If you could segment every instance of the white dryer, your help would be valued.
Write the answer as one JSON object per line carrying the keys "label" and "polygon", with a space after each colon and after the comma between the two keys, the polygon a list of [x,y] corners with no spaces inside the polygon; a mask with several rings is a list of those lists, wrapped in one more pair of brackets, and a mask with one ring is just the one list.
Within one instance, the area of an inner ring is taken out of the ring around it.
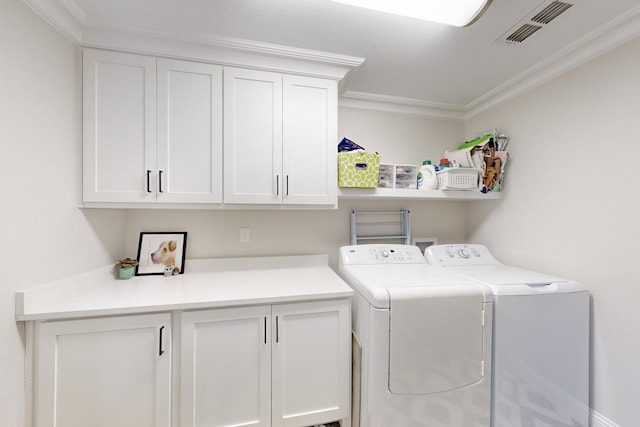
{"label": "white dryer", "polygon": [[589,427],[589,293],[582,284],[567,279],[503,264],[496,260],[484,245],[432,245],[425,250],[425,257],[430,264],[458,274],[461,278],[474,279],[490,287],[494,295],[492,427]]}
{"label": "white dryer", "polygon": [[486,427],[490,426],[492,293],[486,286],[429,266],[418,247],[406,245],[355,245],[340,248],[339,273],[356,291],[353,299],[354,365],[354,427]]}

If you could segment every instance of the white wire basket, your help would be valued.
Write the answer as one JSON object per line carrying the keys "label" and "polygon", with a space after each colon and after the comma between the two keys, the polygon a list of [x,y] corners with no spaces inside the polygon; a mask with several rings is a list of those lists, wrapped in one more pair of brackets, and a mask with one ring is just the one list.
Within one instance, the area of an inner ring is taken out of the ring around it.
{"label": "white wire basket", "polygon": [[438,190],[477,190],[479,178],[481,174],[481,170],[473,168],[465,168],[460,167],[456,168],[448,168],[436,173],[438,180]]}

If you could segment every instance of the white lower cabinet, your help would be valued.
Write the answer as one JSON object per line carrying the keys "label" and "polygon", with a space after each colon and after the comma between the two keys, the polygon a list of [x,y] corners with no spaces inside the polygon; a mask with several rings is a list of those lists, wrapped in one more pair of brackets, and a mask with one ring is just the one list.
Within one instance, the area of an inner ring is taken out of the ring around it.
{"label": "white lower cabinet", "polygon": [[346,300],[339,302],[324,302],[276,305],[272,306],[272,319],[274,319],[275,338],[272,342],[272,427],[292,427],[311,426],[350,417],[351,351],[350,303]]}
{"label": "white lower cabinet", "polygon": [[34,425],[41,427],[170,427],[171,420],[171,315],[167,313],[106,318],[43,322],[36,325],[36,338],[34,408]]}
{"label": "white lower cabinet", "polygon": [[348,300],[284,304],[266,306],[186,312],[182,315],[181,350],[181,427],[257,426],[300,427],[344,419],[348,425],[350,402],[350,310]]}
{"label": "white lower cabinet", "polygon": [[180,385],[181,407],[181,427],[210,426],[270,426],[270,368],[271,362],[270,321],[270,306],[188,312],[182,315]]}
{"label": "white lower cabinet", "polygon": [[68,320],[36,321],[29,326],[28,353],[33,360],[29,376],[33,376],[32,427],[172,427],[208,427],[252,426],[259,427],[302,427],[340,420],[343,427],[350,427],[351,329],[349,299],[334,300],[187,311]]}

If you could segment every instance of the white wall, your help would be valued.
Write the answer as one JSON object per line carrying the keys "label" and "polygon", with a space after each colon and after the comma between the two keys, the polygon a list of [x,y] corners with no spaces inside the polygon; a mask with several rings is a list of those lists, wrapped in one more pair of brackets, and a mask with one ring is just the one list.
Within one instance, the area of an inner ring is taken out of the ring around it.
{"label": "white wall", "polygon": [[[14,292],[111,262],[120,256],[136,254],[139,231],[188,230],[188,256],[193,258],[308,253],[330,253],[334,265],[338,246],[348,243],[350,210],[411,209],[414,236],[439,238],[441,242],[477,241],[487,243],[504,261],[575,278],[587,284],[593,296],[593,408],[624,427],[636,425],[640,415],[636,401],[640,393],[640,345],[638,341],[640,285],[635,266],[640,219],[639,180],[634,162],[640,151],[638,120],[640,116],[640,40],[632,42],[513,101],[461,123],[342,109],[340,113],[340,137],[347,136],[372,151],[380,151],[384,163],[418,163],[425,158],[437,159],[445,148],[494,126],[510,134],[512,159],[503,200],[467,204],[452,202],[379,202],[342,200],[337,211],[226,211],[78,210],[81,183],[81,110],[77,49],[18,0],[0,1],[0,51],[4,53],[0,73],[0,198],[0,228],[3,238],[1,257],[11,265],[0,284],[0,379],[0,418],[4,426],[22,425],[24,333],[14,320]],[[239,227],[251,227],[251,243],[239,244]]]}
{"label": "white wall", "polygon": [[410,164],[420,165],[423,160],[428,159],[435,163],[440,159],[445,150],[455,148],[460,142],[464,141],[464,123],[456,121],[435,120],[417,116],[400,115],[387,113],[341,108],[339,118],[340,138],[347,137],[362,146],[368,151],[379,152],[381,156],[381,163]]}
{"label": "white wall", "polygon": [[5,265],[0,283],[0,402],[0,424],[7,426],[22,426],[24,410],[23,388],[24,378],[24,328],[14,320],[14,292],[70,275],[78,269],[85,270],[108,263],[122,251],[123,212],[83,212],[77,208],[81,186],[81,116],[77,48],[32,12],[19,0],[2,0],[0,4],[0,50],[2,57],[0,72],[0,227],[1,236],[0,257]]}
{"label": "white wall", "polygon": [[[436,237],[443,242],[463,242],[467,234],[464,204],[459,202],[446,202],[364,201],[340,200],[338,210],[292,211],[285,210],[267,211],[231,211],[129,210],[126,214],[125,247],[127,256],[136,256],[140,231],[187,231],[187,258],[228,257],[329,253],[331,266],[336,266],[338,247],[349,244],[350,230],[350,214],[352,210],[392,210],[407,209],[411,211],[413,237]],[[341,109],[339,113],[339,138],[348,137],[369,150],[380,152],[383,162],[418,164],[425,158],[439,158],[444,150],[463,140],[465,126],[461,122],[430,120],[420,117],[399,116],[391,114]],[[239,227],[250,227],[251,241],[247,243],[239,243]]]}
{"label": "white wall", "polygon": [[470,241],[486,243],[505,262],[541,270],[576,279],[586,284],[592,294],[592,407],[598,412],[623,427],[638,426],[640,386],[640,279],[638,268],[640,233],[640,126],[640,39],[631,42],[516,99],[473,118],[466,123],[467,137],[484,129],[496,127],[511,136],[510,147],[511,160],[503,199],[492,205],[472,205],[470,212]]}

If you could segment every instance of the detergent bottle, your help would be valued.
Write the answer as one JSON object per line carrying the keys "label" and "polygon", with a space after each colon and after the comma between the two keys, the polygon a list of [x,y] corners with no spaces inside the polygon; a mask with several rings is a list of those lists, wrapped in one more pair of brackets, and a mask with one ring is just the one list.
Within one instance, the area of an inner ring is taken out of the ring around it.
{"label": "detergent bottle", "polygon": [[424,160],[422,166],[419,168],[417,176],[417,188],[420,190],[433,190],[437,189],[438,185],[438,181],[435,169],[430,160]]}

